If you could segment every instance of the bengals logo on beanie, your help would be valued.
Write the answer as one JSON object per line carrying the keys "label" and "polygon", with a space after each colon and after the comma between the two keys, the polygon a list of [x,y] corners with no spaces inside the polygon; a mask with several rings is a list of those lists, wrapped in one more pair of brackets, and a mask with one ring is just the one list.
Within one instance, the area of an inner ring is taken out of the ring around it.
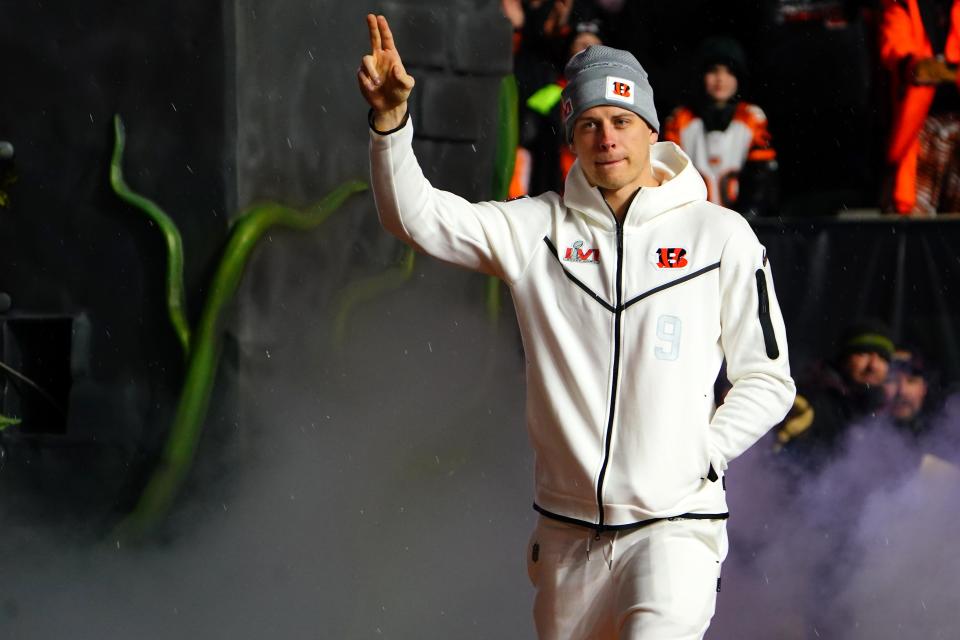
{"label": "bengals logo on beanie", "polygon": [[611,76],[607,76],[605,82],[606,86],[605,99],[634,104],[635,86],[632,80]]}

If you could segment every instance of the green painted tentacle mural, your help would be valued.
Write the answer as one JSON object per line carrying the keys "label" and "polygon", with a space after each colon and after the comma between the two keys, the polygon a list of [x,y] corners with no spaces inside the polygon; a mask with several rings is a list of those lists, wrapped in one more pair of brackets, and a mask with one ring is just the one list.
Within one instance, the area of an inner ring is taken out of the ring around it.
{"label": "green painted tentacle mural", "polygon": [[185,355],[189,354],[191,337],[186,311],[183,270],[184,262],[184,254],[181,235],[175,223],[156,203],[130,190],[124,179],[122,161],[126,138],[124,125],[119,115],[114,116],[114,134],[115,138],[110,170],[110,182],[113,189],[119,197],[143,211],[157,224],[163,235],[167,248],[167,274],[166,278],[167,304],[169,317]]}
{"label": "green painted tentacle mural", "polygon": [[[519,136],[518,90],[515,75],[508,75],[501,82],[498,104],[498,126],[492,189],[492,199],[497,200],[505,200],[509,194],[509,189],[514,170]],[[494,322],[498,319],[501,308],[500,295],[500,279],[490,275],[487,282],[486,304],[489,318]]]}
{"label": "green painted tentacle mural", "polygon": [[274,226],[303,230],[314,228],[326,220],[349,196],[367,189],[366,182],[350,181],[338,187],[309,210],[300,211],[275,203],[266,203],[253,206],[235,220],[208,294],[191,345],[186,375],[181,391],[173,422],[159,463],[134,509],[114,532],[116,540],[134,540],[141,537],[161,521],[168,511],[193,462],[213,388],[223,341],[223,316],[239,285],[250,254],[264,234]]}
{"label": "green painted tentacle mural", "polygon": [[338,310],[334,323],[334,336],[335,344],[342,345],[346,337],[350,315],[355,308],[365,302],[377,298],[382,294],[400,287],[412,277],[416,253],[409,245],[404,251],[403,255],[397,265],[389,268],[385,272],[362,279],[349,285],[339,294],[336,306]]}

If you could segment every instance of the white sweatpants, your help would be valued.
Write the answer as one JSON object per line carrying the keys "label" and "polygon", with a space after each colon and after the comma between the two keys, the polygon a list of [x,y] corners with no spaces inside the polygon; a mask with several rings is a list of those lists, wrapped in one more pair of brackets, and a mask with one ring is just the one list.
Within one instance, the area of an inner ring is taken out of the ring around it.
{"label": "white sweatpants", "polygon": [[722,520],[665,520],[634,530],[602,533],[596,540],[596,532],[540,516],[527,548],[528,573],[535,588],[534,616],[538,637],[543,640],[697,640],[702,638],[714,613],[721,566],[727,552],[726,522]]}

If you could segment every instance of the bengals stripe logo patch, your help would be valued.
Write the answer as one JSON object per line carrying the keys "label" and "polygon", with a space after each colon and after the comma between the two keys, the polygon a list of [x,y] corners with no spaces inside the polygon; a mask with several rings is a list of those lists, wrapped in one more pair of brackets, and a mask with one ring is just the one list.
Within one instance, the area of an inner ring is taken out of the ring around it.
{"label": "bengals stripe logo patch", "polygon": [[683,248],[658,248],[654,254],[654,262],[658,268],[662,269],[669,268],[669,269],[686,267],[689,263],[686,257],[687,251]]}
{"label": "bengals stripe logo patch", "polygon": [[634,81],[628,79],[612,76],[606,76],[605,81],[605,99],[631,104],[635,104],[635,95],[636,93]]}

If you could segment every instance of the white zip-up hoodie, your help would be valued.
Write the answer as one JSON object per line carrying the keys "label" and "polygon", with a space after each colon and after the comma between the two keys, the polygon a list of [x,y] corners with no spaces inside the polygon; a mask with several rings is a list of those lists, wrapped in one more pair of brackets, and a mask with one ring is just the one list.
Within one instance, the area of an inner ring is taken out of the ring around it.
{"label": "white zip-up hoodie", "polygon": [[[546,516],[602,530],[632,527],[663,517],[726,517],[727,509],[721,476],[729,461],[742,453],[785,416],[796,394],[788,363],[785,332],[765,251],[741,215],[705,201],[705,184],[685,154],[671,142],[656,143],[651,150],[652,167],[662,186],[641,188],[620,225],[597,188],[590,186],[577,162],[568,174],[563,197],[553,192],[509,202],[470,203],[456,195],[433,188],[424,177],[412,151],[413,127],[410,123],[387,136],[371,132],[370,152],[373,189],[382,225],[399,239],[438,259],[500,277],[511,289],[527,360],[527,423],[536,458],[535,508]],[[714,407],[713,386],[725,355],[731,388],[721,408]]]}

